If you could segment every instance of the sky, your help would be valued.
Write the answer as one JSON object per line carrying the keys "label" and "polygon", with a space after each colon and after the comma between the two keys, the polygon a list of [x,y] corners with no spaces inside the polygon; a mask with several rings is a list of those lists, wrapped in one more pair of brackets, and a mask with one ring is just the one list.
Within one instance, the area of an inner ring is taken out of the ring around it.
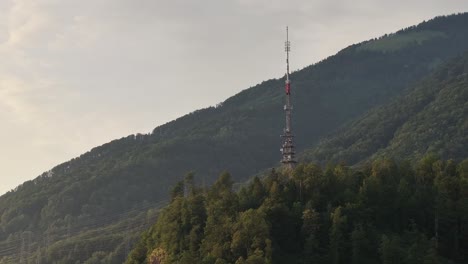
{"label": "sky", "polygon": [[291,66],[293,70],[298,70],[334,54],[346,46],[383,35],[437,16],[468,11],[468,0],[334,0],[223,0],[16,0],[0,0],[0,195],[52,168],[97,146],[118,138],[137,133],[149,133],[157,126],[200,108],[215,105],[242,90],[269,79],[282,77],[285,70],[284,46],[285,26],[289,26],[292,45]]}

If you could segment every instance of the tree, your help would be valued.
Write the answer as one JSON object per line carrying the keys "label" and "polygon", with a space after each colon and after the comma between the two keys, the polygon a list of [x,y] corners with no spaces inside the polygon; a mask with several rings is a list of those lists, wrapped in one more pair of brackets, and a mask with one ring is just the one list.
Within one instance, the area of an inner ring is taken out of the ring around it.
{"label": "tree", "polygon": [[347,222],[347,217],[342,215],[342,207],[340,206],[333,211],[331,215],[331,219],[332,225],[330,231],[330,259],[333,264],[345,263],[345,243],[346,243],[344,235]]}
{"label": "tree", "polygon": [[400,247],[400,240],[398,236],[389,237],[386,235],[382,235],[382,237],[379,252],[380,250],[381,260],[382,264],[398,264],[402,263],[402,251]]}
{"label": "tree", "polygon": [[372,246],[367,230],[364,228],[362,224],[356,224],[351,234],[352,262],[354,264],[360,264],[373,263],[373,258],[372,260],[373,255],[372,253],[377,249]]}
{"label": "tree", "polygon": [[208,193],[206,209],[207,213],[207,217],[203,240],[201,246],[201,255],[215,257],[217,263],[222,260],[233,261],[230,247],[232,235],[232,228],[238,208],[238,202],[237,195],[232,190],[232,181],[229,173],[223,173],[210,189]]}
{"label": "tree", "polygon": [[172,188],[171,193],[171,201],[172,201],[179,197],[184,197],[184,190],[185,192],[184,182],[182,181],[180,181]]}
{"label": "tree", "polygon": [[[249,257],[253,255],[259,256],[264,259],[267,258],[263,254],[267,246],[267,241],[269,238],[269,227],[265,219],[266,215],[258,210],[251,209],[240,213],[239,217],[233,227],[233,233],[231,245],[231,250],[234,256],[242,256],[247,259],[247,263],[249,263]],[[260,251],[263,255],[258,255]]]}

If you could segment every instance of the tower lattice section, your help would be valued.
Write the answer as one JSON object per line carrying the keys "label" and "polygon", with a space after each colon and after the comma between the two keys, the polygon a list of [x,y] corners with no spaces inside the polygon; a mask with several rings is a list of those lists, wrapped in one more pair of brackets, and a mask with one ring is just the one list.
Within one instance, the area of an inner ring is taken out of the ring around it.
{"label": "tower lattice section", "polygon": [[281,136],[282,138],[282,145],[281,149],[282,157],[281,161],[284,167],[292,169],[297,162],[295,158],[295,147],[293,142],[294,136],[292,132],[292,115],[291,92],[291,86],[289,64],[289,54],[291,45],[290,44],[288,33],[288,28],[286,28],[287,37],[285,44],[286,58],[286,62],[287,68],[285,78],[285,90],[286,98],[284,108],[285,113],[286,117],[286,125]]}

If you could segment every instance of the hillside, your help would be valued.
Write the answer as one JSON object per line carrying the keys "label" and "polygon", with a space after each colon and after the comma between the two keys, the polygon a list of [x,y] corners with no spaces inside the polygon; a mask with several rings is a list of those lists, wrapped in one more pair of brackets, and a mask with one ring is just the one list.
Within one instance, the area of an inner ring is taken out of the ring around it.
{"label": "hillside", "polygon": [[463,57],[457,58],[441,68],[403,95],[396,98],[386,105],[371,110],[361,118],[346,125],[333,135],[323,141],[315,148],[303,154],[303,159],[321,162],[339,162],[343,161],[349,164],[354,164],[383,157],[398,159],[412,159],[416,160],[427,154],[431,153],[446,159],[468,158],[468,52]]}
{"label": "hillside", "polygon": [[[200,182],[210,184],[222,170],[229,170],[236,181],[244,180],[254,173],[276,165],[279,160],[279,138],[283,125],[283,79],[273,79],[247,89],[228,99],[218,106],[199,110],[154,129],[149,135],[131,135],[95,148],[79,157],[58,166],[0,197],[0,256],[9,256],[13,259],[44,259],[67,263],[71,260],[82,262],[92,258],[101,260],[110,255],[114,256],[113,260],[117,263],[128,247],[124,232],[144,227],[140,220],[145,221],[145,210],[166,199],[168,190],[189,171],[195,171]],[[294,123],[299,151],[312,147],[323,137],[372,108],[388,101],[425,76],[444,61],[465,51],[468,46],[468,13],[444,17],[440,17],[386,36],[351,46],[320,62],[292,74],[293,87]],[[84,249],[78,247],[72,250],[62,245],[74,239],[72,244],[83,238],[72,235],[124,221],[128,215],[142,215],[136,223],[117,232],[105,232],[93,238],[98,244],[107,246],[97,251],[91,247]],[[56,240],[50,238],[48,234],[58,234]]]}
{"label": "hillside", "polygon": [[127,259],[127,264],[153,263],[164,264],[190,264],[194,263],[211,264],[229,263],[242,264],[306,264],[310,263],[327,264],[397,263],[406,264],[450,264],[466,263],[468,242],[468,160],[458,163],[438,160],[431,156],[427,156],[415,163],[396,163],[390,160],[375,161],[369,166],[358,169],[351,169],[342,165],[329,165],[324,169],[314,164],[301,164],[293,171],[292,176],[273,171],[262,180],[257,178],[238,192],[234,192],[229,173],[223,173],[211,188],[205,189],[194,186],[192,178],[183,181],[172,191],[172,203],[163,210],[155,225],[144,234]]}
{"label": "hillside", "polygon": [[[207,190],[194,187],[192,178],[179,183],[171,193],[171,204],[163,210],[155,225],[145,233],[128,258],[127,263],[212,263],[337,263],[465,263],[467,256],[463,249],[467,247],[468,207],[468,158],[468,52],[437,68],[430,76],[389,103],[371,110],[362,117],[341,129],[336,136],[322,142],[316,149],[304,153],[302,157],[318,160],[327,165],[324,170],[315,164],[300,164],[291,175],[272,172],[261,181],[257,177],[238,192],[234,192],[228,174],[222,174],[212,188]],[[342,165],[330,165],[342,161],[353,163],[372,160],[354,170]],[[457,165],[453,160],[437,160],[435,155],[464,161]],[[412,159],[412,163],[401,160]],[[178,191],[188,189],[190,193]]]}

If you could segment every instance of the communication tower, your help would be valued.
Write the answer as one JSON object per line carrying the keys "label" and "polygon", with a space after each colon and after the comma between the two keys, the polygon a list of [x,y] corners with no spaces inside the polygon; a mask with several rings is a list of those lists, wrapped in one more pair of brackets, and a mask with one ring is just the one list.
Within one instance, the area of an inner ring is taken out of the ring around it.
{"label": "communication tower", "polygon": [[291,45],[290,44],[288,33],[288,27],[286,27],[286,40],[285,44],[286,58],[286,66],[287,66],[285,78],[285,87],[286,101],[284,106],[284,110],[286,115],[286,125],[283,132],[282,136],[282,146],[280,150],[282,154],[282,158],[281,161],[284,167],[292,170],[297,162],[295,158],[295,148],[293,142],[294,137],[292,131],[292,116],[291,93],[291,85],[289,67],[289,54]]}

